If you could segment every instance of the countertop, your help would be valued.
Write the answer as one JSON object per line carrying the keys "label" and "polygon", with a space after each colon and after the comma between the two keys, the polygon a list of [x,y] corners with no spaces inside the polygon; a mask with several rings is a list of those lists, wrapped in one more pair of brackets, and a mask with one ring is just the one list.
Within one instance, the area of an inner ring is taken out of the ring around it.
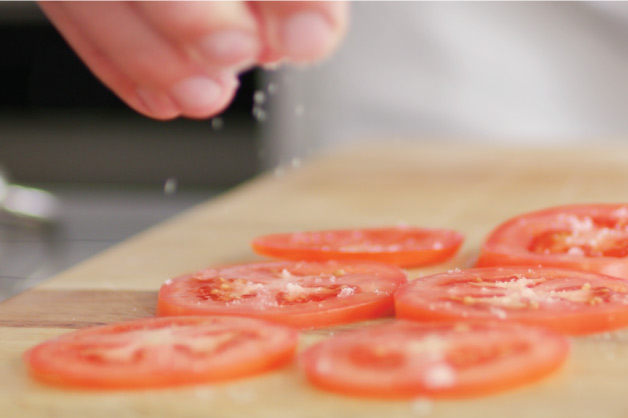
{"label": "countertop", "polygon": [[[492,396],[474,399],[433,401],[421,398],[408,401],[384,401],[357,399],[326,393],[309,386],[295,365],[269,374],[228,383],[162,390],[124,391],[94,393],[51,388],[30,380],[20,359],[23,351],[43,340],[81,327],[154,315],[157,290],[166,279],[212,265],[260,260],[248,246],[255,236],[271,232],[399,224],[453,228],[467,236],[460,253],[448,263],[407,271],[412,278],[457,267],[469,267],[474,263],[480,243],[493,227],[510,217],[530,210],[576,202],[628,202],[628,147],[514,149],[443,144],[431,146],[390,142],[380,145],[367,145],[315,157],[298,166],[265,174],[229,192],[201,204],[104,251],[0,305],[0,410],[5,416],[122,417],[333,417],[495,417],[627,417],[626,384],[628,377],[628,332],[624,331],[570,339],[573,351],[562,370],[538,383]],[[322,331],[301,333],[301,348],[333,331]]]}

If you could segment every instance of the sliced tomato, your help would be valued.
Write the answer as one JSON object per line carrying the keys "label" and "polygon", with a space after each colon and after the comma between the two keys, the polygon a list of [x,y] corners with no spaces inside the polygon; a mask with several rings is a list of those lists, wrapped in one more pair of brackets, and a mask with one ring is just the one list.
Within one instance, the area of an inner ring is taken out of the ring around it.
{"label": "sliced tomato", "polygon": [[628,204],[582,204],[556,207],[521,215],[507,221],[496,228],[489,236],[483,245],[477,265],[479,267],[514,265],[554,266],[601,273],[628,279]]}
{"label": "sliced tomato", "polygon": [[376,318],[393,314],[393,294],[399,286],[407,281],[405,274],[399,267],[378,263],[298,262],[280,262],[258,263],[206,269],[197,273],[167,281],[160,289],[158,301],[158,315],[233,315],[257,317],[301,328],[315,328],[341,324]]}
{"label": "sliced tomato", "polygon": [[276,258],[292,260],[366,260],[393,264],[403,267],[412,267],[438,263],[449,259],[456,253],[463,241],[463,236],[457,232],[452,230],[409,227],[390,227],[383,228],[319,231],[277,234],[262,236],[253,240],[252,247],[257,253]]}
{"label": "sliced tomato", "polygon": [[608,331],[628,326],[628,280],[598,274],[565,269],[522,267],[463,269],[416,279],[401,287],[395,295],[396,317],[422,321],[453,321],[465,319],[474,320],[494,319],[543,326],[561,332],[574,335]]}
{"label": "sliced tomato", "polygon": [[437,324],[424,324],[407,321],[397,321],[392,323],[337,335],[314,345],[302,352],[299,359],[307,377],[314,385],[326,390],[356,396],[386,398],[410,398],[419,396],[438,397],[462,397],[483,395],[501,391],[535,381],[558,369],[567,357],[569,346],[565,338],[547,329],[522,326],[483,323]]}
{"label": "sliced tomato", "polygon": [[217,317],[197,317],[151,318],[79,330],[42,343],[27,352],[24,357],[30,373],[35,379],[49,384],[88,389],[119,389],[152,388],[219,381],[246,376],[274,369],[291,361],[296,348],[298,337],[296,331],[291,328],[253,318]]}

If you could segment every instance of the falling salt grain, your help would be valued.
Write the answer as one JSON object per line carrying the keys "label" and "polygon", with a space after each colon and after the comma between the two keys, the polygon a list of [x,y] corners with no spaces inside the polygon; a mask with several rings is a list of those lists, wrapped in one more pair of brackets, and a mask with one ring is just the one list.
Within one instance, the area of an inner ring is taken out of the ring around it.
{"label": "falling salt grain", "polygon": [[211,119],[211,125],[214,130],[221,130],[223,127],[224,126],[224,122],[222,118],[218,117],[215,117]]}
{"label": "falling salt grain", "polygon": [[254,103],[260,105],[266,102],[266,95],[262,90],[258,90],[254,92],[253,99]]}
{"label": "falling salt grain", "polygon": [[274,95],[278,91],[278,87],[276,83],[271,83],[267,86],[267,90],[270,95]]}
{"label": "falling salt grain", "polygon": [[164,194],[169,196],[174,194],[177,190],[178,186],[178,182],[175,178],[171,177],[166,180],[164,184]]}
{"label": "falling salt grain", "polygon": [[260,106],[259,105],[255,105],[252,110],[252,113],[255,119],[259,122],[265,122],[268,118],[267,112]]}
{"label": "falling salt grain", "polygon": [[300,167],[302,163],[301,159],[297,158],[293,158],[291,161],[291,164],[292,168],[296,168]]}
{"label": "falling salt grain", "polygon": [[415,415],[424,416],[428,415],[432,412],[433,406],[432,402],[427,398],[417,398],[410,403],[411,410]]}

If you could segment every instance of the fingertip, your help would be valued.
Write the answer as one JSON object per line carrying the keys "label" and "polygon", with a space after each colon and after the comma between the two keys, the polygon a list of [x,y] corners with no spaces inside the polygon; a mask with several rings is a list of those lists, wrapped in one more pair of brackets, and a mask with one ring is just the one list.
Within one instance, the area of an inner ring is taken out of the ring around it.
{"label": "fingertip", "polygon": [[191,118],[205,118],[216,115],[227,107],[234,95],[238,85],[237,79],[231,75],[214,78],[203,75],[195,75],[179,81],[172,86],[170,90],[170,94],[173,100],[178,106],[182,115]]}
{"label": "fingertip", "polygon": [[339,45],[346,32],[348,21],[348,4],[344,2],[315,2],[311,1],[297,2],[271,2],[255,4],[261,18],[262,28],[266,38],[267,48],[261,55],[260,60],[262,62],[285,60],[300,64],[305,64],[325,58],[330,55]]}
{"label": "fingertip", "polygon": [[136,89],[136,95],[142,108],[136,109],[141,113],[154,119],[163,120],[168,120],[173,119],[181,115],[181,113],[178,107],[167,94],[156,92],[146,88],[140,87]]}
{"label": "fingertip", "polygon": [[201,39],[197,44],[198,49],[203,55],[214,66],[225,68],[229,68],[236,72],[253,65],[260,53],[260,44],[257,38],[251,34],[237,29],[226,29],[213,32]]}
{"label": "fingertip", "polygon": [[336,35],[332,26],[322,14],[314,11],[305,11],[294,14],[286,19],[282,24],[280,35],[281,47],[286,57],[292,61],[298,63],[307,63],[322,58],[331,52],[335,45]]}

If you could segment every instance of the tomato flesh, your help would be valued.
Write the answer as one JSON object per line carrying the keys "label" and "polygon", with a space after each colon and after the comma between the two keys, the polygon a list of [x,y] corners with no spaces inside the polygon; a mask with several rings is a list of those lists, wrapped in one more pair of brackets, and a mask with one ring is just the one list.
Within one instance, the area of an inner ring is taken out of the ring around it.
{"label": "tomato flesh", "polygon": [[498,226],[489,236],[482,247],[477,265],[479,267],[518,265],[549,266],[569,268],[611,275],[628,279],[628,204],[590,204],[588,205],[573,205],[551,208],[518,216]]}
{"label": "tomato flesh", "polygon": [[118,389],[153,388],[220,381],[242,377],[268,371],[284,365],[292,359],[296,348],[298,335],[292,328],[249,318],[222,317],[210,317],[150,318],[79,330],[42,343],[27,352],[24,357],[31,376],[44,383],[55,385],[86,389]]}
{"label": "tomato flesh", "polygon": [[307,348],[300,356],[300,362],[309,380],[316,386],[325,390],[353,396],[387,398],[411,398],[420,396],[437,397],[464,397],[490,394],[535,381],[558,369],[566,358],[569,347],[565,337],[546,329],[523,326],[485,323],[425,324],[399,320],[392,323],[337,335]]}
{"label": "tomato flesh", "polygon": [[[552,230],[541,233],[532,238],[529,248],[531,252],[543,254],[565,254],[582,256],[587,257],[611,257],[620,258],[628,256],[628,229],[624,228],[620,228],[599,227],[595,221],[591,220],[592,228],[585,233],[579,230]],[[588,221],[591,218],[583,218]]]}
{"label": "tomato flesh", "polygon": [[395,295],[396,315],[401,318],[424,321],[487,320],[511,321],[547,327],[560,332],[577,335],[608,331],[628,326],[628,280],[591,273],[565,269],[520,267],[505,267],[458,270],[417,279],[401,287]]}
{"label": "tomato flesh", "polygon": [[253,249],[260,254],[281,259],[321,261],[330,260],[362,260],[389,263],[404,267],[413,267],[443,262],[455,255],[463,240],[463,235],[451,230],[408,227],[390,227],[365,229],[316,231],[267,235],[256,238],[252,243]]}
{"label": "tomato flesh", "polygon": [[168,281],[160,288],[157,311],[159,316],[182,315],[232,315],[257,317],[302,328],[315,328],[341,324],[393,315],[393,294],[399,286],[407,281],[405,274],[399,267],[377,263],[303,262],[290,262],[255,263],[209,269]]}

